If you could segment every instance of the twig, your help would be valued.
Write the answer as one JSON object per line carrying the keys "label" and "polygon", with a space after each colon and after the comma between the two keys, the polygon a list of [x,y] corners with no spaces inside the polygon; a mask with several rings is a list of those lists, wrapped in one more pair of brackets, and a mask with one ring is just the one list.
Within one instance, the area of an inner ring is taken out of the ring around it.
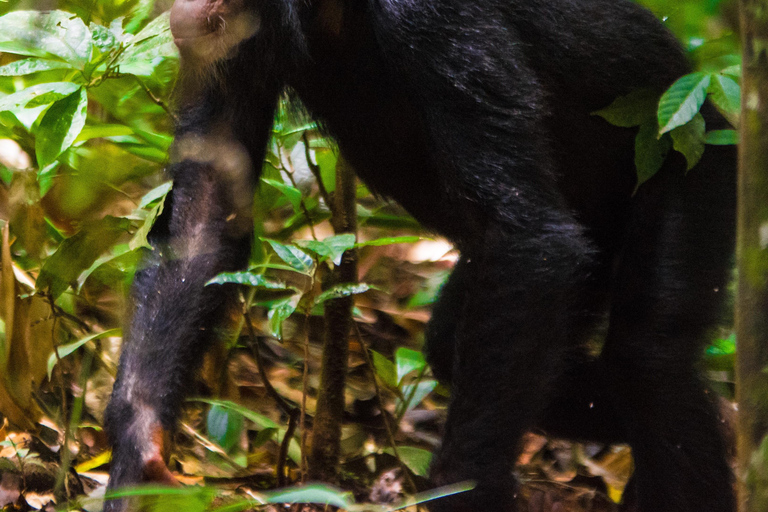
{"label": "twig", "polygon": [[306,130],[301,137],[304,144],[305,153],[305,157],[308,166],[315,178],[318,185],[319,192],[324,201],[333,215],[334,205],[326,188],[322,179],[321,170],[319,166],[311,160],[310,146]]}
{"label": "twig", "polygon": [[307,462],[307,455],[306,446],[307,442],[306,419],[306,407],[309,376],[309,319],[311,311],[309,308],[305,315],[305,319],[304,324],[305,328],[304,347],[304,356],[302,382],[302,396],[300,416],[301,446],[301,475],[302,483],[305,483],[308,469]]}
{"label": "twig", "polygon": [[[318,241],[314,228],[313,220],[309,211],[306,205],[303,193],[301,196],[299,203],[303,213],[307,219],[308,225],[312,239]],[[285,168],[285,166],[281,165],[281,169],[288,177],[292,185],[295,189],[299,190],[296,182],[292,172]]]}
{"label": "twig", "polygon": [[298,425],[299,409],[293,408],[290,414],[288,426],[280,447],[279,455],[276,467],[278,486],[282,487],[287,485],[285,467],[290,443],[293,438],[297,425]]}
{"label": "twig", "polygon": [[299,409],[289,404],[275,389],[272,385],[267,376],[263,359],[260,351],[248,308],[248,303],[245,303],[243,313],[252,349],[256,362],[258,370],[266,389],[268,395],[274,399],[278,406],[289,418],[289,423],[280,447],[278,459],[276,465],[276,473],[278,485],[283,486],[286,484],[285,468],[289,446],[295,432],[297,425],[297,421],[299,414]]}
{"label": "twig", "polygon": [[266,390],[268,394],[275,400],[279,407],[285,414],[290,415],[294,407],[287,403],[279,393],[273,387],[266,374],[264,362],[258,347],[257,338],[251,320],[249,312],[246,305],[243,313],[248,332],[257,366]]}
{"label": "twig", "polygon": [[161,99],[155,95],[143,81],[139,77],[135,75],[130,75],[134,77],[137,82],[147,95],[153,102],[159,106],[169,114],[174,122],[174,123],[178,123],[177,117],[169,106]]}
{"label": "twig", "polygon": [[375,368],[367,348],[364,344],[360,330],[357,322],[353,322],[354,327],[367,365],[371,373],[374,387],[386,432],[395,457],[402,469],[406,480],[411,489],[411,492],[415,492],[417,488],[406,465],[401,458],[395,440],[394,433],[390,425],[386,410],[384,408],[381,391],[377,381]]}

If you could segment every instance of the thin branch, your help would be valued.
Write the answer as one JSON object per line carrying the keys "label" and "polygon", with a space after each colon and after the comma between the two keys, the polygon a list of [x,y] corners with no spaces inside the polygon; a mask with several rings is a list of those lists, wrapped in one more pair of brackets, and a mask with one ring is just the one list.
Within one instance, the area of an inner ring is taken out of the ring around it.
{"label": "thin branch", "polygon": [[302,136],[302,140],[304,144],[305,156],[308,166],[315,178],[318,185],[319,192],[324,201],[333,215],[334,205],[329,193],[326,188],[322,179],[321,170],[317,164],[313,162],[311,157],[309,140],[307,136],[307,132],[305,131]]}
{"label": "thin branch", "polygon": [[364,344],[358,324],[353,321],[354,328],[367,365],[371,373],[375,391],[388,439],[396,459],[401,467],[407,482],[411,489],[411,492],[415,492],[417,488],[411,476],[408,468],[401,458],[395,440],[394,433],[390,425],[386,410],[384,408],[381,390],[378,384],[374,365],[367,348]]}
{"label": "thin branch", "polygon": [[285,414],[290,415],[295,408],[287,402],[273,387],[266,374],[264,362],[258,347],[257,338],[253,327],[248,309],[246,304],[243,313],[245,319],[245,323],[248,329],[249,338],[251,342],[252,349],[257,365],[258,370],[260,374],[266,390],[269,396],[273,398],[279,407]]}

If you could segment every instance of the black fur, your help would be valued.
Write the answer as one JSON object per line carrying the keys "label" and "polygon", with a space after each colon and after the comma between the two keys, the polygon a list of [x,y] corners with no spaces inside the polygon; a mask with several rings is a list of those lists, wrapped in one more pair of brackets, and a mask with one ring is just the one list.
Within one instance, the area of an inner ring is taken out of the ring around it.
{"label": "black fur", "polygon": [[[259,30],[231,55],[188,80],[179,127],[181,162],[175,165],[173,201],[153,239],[161,254],[135,285],[137,305],[108,416],[115,447],[111,486],[137,482],[141,475],[130,433],[136,411],[154,410],[166,429],[172,429],[191,373],[197,367],[226,292],[201,286],[218,271],[244,264],[249,235],[227,224],[237,203],[218,161],[194,162],[183,150],[195,137],[223,137],[245,148],[257,175],[279,92],[289,86],[332,134],[362,179],[377,193],[394,198],[428,228],[452,240],[461,252],[461,261],[443,291],[429,327],[427,353],[436,375],[452,384],[452,399],[442,447],[435,456],[431,476],[436,485],[475,479],[477,490],[433,503],[431,511],[511,511],[517,489],[511,476],[521,434],[537,426],[574,438],[630,443],[637,466],[628,507],[644,512],[732,512],[732,481],[715,410],[695,369],[706,331],[712,324],[726,284],[734,236],[735,156],[732,148],[708,147],[701,163],[686,175],[682,157],[671,155],[661,171],[635,194],[634,130],[614,127],[590,113],[637,88],[664,89],[689,69],[678,43],[649,12],[626,0],[252,0],[244,6],[259,19]],[[595,361],[578,350],[608,312],[609,324],[604,350]],[[207,250],[188,255],[195,228],[204,230]],[[716,112],[707,105],[703,112],[710,129],[725,127]]]}

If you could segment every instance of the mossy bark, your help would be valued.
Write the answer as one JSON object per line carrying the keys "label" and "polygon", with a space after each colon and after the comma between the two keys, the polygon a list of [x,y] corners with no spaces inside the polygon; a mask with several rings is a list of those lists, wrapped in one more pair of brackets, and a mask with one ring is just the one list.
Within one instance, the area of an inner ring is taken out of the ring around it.
{"label": "mossy bark", "polygon": [[743,66],[739,188],[738,235],[737,257],[739,276],[736,322],[738,345],[737,370],[737,398],[739,405],[738,449],[739,455],[739,512],[765,512],[768,508],[768,383],[768,0],[740,0],[743,44]]}

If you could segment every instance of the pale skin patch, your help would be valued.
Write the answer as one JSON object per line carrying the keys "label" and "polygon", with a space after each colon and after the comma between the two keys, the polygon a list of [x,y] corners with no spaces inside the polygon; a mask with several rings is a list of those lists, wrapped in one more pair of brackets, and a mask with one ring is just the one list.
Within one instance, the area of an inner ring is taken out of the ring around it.
{"label": "pale skin patch", "polygon": [[166,462],[168,455],[169,440],[167,431],[161,425],[153,408],[139,402],[134,408],[134,419],[128,429],[131,438],[136,440],[144,469],[144,478],[148,481],[178,486],[179,483],[167,467]]}
{"label": "pale skin patch", "polygon": [[[204,135],[194,134],[178,137],[175,144],[174,161],[191,161],[208,165],[214,170],[216,181],[223,183],[228,195],[227,199],[232,211],[226,216],[228,235],[236,237],[245,235],[252,230],[252,200],[251,187],[252,163],[246,149],[230,135],[225,128],[214,130],[214,134]],[[206,234],[203,230],[203,226],[198,224],[190,226],[188,246],[185,251],[188,256],[203,254],[207,250]]]}
{"label": "pale skin patch", "polygon": [[253,10],[248,9],[244,0],[176,0],[171,10],[170,21],[174,42],[178,47],[186,69],[209,70],[212,64],[226,57],[243,41],[256,34],[260,27],[260,19]]}

